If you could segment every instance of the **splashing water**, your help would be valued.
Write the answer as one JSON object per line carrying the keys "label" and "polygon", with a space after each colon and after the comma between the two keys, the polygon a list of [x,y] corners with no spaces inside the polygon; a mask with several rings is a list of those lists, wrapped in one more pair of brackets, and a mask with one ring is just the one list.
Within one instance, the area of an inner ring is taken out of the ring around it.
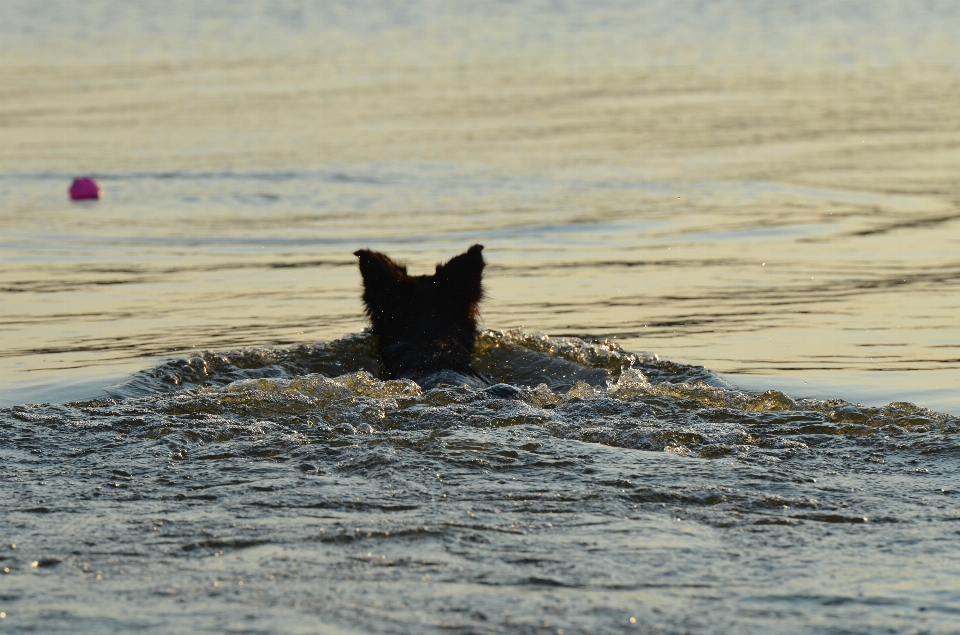
{"label": "splashing water", "polygon": [[[927,632],[948,631],[960,606],[951,560],[958,555],[955,541],[944,540],[956,522],[958,418],[903,403],[871,408],[838,400],[795,400],[779,392],[744,394],[705,370],[624,351],[614,343],[487,330],[480,339],[475,365],[516,388],[513,399],[463,386],[424,391],[411,380],[380,380],[372,335],[364,332],[327,344],[197,354],[138,374],[112,389],[113,397],[60,405],[17,406],[0,412],[7,511],[2,520],[4,602],[23,624],[41,624],[46,631],[221,630],[367,632],[617,632],[632,628],[669,632],[764,632],[789,610],[799,632],[838,620],[856,620],[867,629],[909,629],[920,617]],[[92,613],[85,608],[105,593],[117,601]]]}

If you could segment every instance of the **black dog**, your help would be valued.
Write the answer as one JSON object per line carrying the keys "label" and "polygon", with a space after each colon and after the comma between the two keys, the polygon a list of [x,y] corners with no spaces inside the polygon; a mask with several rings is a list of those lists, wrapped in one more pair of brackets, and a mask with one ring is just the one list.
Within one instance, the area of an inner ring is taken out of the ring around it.
{"label": "black dog", "polygon": [[485,263],[482,255],[483,245],[473,245],[467,251],[436,267],[434,275],[408,276],[406,266],[397,264],[384,254],[368,250],[355,251],[364,283],[363,300],[376,337],[386,377],[411,379],[427,390],[444,384],[457,385],[466,384],[474,388],[486,388],[494,383],[490,378],[471,367],[471,358],[476,342],[478,305],[483,296],[481,281]]}

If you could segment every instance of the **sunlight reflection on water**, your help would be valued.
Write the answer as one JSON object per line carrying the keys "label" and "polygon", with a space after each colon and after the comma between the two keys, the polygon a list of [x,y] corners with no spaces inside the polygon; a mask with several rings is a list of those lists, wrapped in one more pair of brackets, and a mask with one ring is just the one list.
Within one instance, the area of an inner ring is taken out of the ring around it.
{"label": "sunlight reflection on water", "polygon": [[[445,633],[665,632],[953,632],[958,611],[955,540],[957,418],[931,411],[960,414],[960,206],[960,60],[955,42],[958,2],[724,0],[719,2],[370,2],[4,0],[0,12],[0,399],[1,546],[3,627],[13,632],[199,631]],[[380,382],[362,316],[354,249],[379,248],[421,273],[475,241],[486,246],[485,332],[477,363],[500,379],[524,386],[518,400],[456,388],[425,393],[408,382]],[[106,198],[93,204],[68,203],[65,188],[80,173],[100,178]]]}
{"label": "sunlight reflection on water", "polygon": [[[878,403],[906,399],[957,412],[952,336],[957,294],[944,293],[960,279],[957,262],[943,259],[952,236],[903,223],[939,214],[937,199],[750,184],[619,182],[475,175],[441,166],[391,164],[359,170],[104,175],[109,197],[93,206],[71,205],[55,189],[64,175],[8,175],[0,178],[4,201],[4,289],[15,301],[4,315],[11,336],[4,355],[6,404],[37,398],[61,377],[65,392],[70,381],[94,382],[90,374],[136,370],[147,360],[189,349],[289,343],[333,338],[363,327],[352,249],[361,246],[383,249],[419,270],[475,241],[486,244],[489,263],[484,319],[487,326],[536,329],[551,333],[616,338],[628,347],[701,363],[718,372],[766,375],[788,371],[790,380],[854,391],[843,396]],[[880,370],[866,384],[863,372]]]}

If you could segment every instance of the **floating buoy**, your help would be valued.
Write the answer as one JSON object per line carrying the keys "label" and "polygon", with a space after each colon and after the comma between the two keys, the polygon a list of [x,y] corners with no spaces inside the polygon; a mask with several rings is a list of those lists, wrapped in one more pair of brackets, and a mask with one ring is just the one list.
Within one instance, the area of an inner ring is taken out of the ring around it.
{"label": "floating buoy", "polygon": [[72,200],[99,199],[101,196],[101,189],[98,183],[93,179],[89,177],[80,177],[75,179],[69,189],[69,193]]}

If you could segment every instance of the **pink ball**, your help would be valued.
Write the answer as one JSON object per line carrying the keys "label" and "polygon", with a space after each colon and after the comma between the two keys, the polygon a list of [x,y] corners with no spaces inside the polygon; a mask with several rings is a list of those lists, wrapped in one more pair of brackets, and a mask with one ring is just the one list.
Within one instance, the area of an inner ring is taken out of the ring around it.
{"label": "pink ball", "polygon": [[69,193],[72,200],[94,199],[99,199],[101,195],[101,190],[99,185],[96,181],[89,177],[79,177],[74,180],[69,190]]}

